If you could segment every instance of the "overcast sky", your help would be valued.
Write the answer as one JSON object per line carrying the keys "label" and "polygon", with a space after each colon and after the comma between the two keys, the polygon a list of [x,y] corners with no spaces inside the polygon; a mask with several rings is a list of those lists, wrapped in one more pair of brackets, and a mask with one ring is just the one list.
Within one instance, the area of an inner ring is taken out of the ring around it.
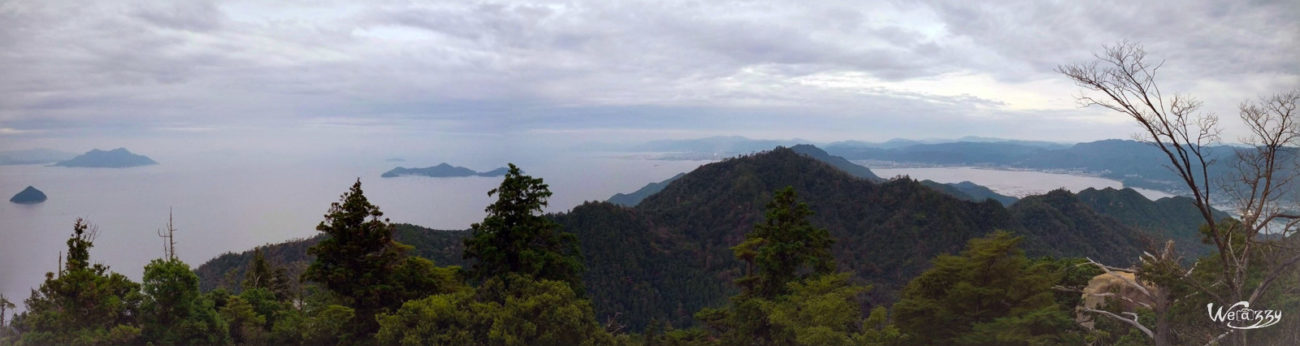
{"label": "overcast sky", "polygon": [[211,140],[321,138],[367,144],[367,138],[520,138],[607,141],[734,135],[780,139],[796,137],[822,141],[977,136],[1064,141],[1130,137],[1138,129],[1120,115],[1094,108],[1080,109],[1074,99],[1080,90],[1053,70],[1057,65],[1086,61],[1104,45],[1127,39],[1143,43],[1152,58],[1167,60],[1159,77],[1163,88],[1202,98],[1209,110],[1234,120],[1239,101],[1300,86],[1300,2],[1292,1],[747,1],[433,2],[415,5],[404,1],[0,1],[0,148],[22,149],[36,144],[106,146],[151,139],[200,138]]}

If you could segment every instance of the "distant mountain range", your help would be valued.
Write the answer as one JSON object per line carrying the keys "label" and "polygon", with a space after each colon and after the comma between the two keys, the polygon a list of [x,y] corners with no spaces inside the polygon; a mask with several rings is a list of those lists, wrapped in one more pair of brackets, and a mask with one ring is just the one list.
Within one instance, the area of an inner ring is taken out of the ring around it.
{"label": "distant mountain range", "polygon": [[[1164,166],[1168,159],[1163,152],[1150,143],[1115,139],[1073,144],[978,137],[964,137],[956,140],[919,140],[895,139],[883,142],[843,141],[829,143],[823,146],[826,153],[854,161],[877,161],[926,166],[963,166],[1009,168],[1049,171],[1083,173],[1121,181],[1125,186],[1163,191],[1179,195],[1187,194],[1186,188],[1176,174]],[[807,142],[776,140],[757,140],[740,137],[711,137],[691,140],[655,141],[643,145],[640,149],[656,149],[671,152],[660,157],[664,159],[695,159],[748,154],[774,145],[787,145]],[[1207,157],[1217,163],[1210,166],[1211,179],[1218,180],[1229,177],[1238,147],[1221,145],[1206,147]],[[1285,150],[1284,154],[1295,156],[1297,150]]]}
{"label": "distant mountain range", "polygon": [[[692,323],[691,313],[707,306],[721,306],[736,290],[731,281],[743,273],[743,267],[730,251],[762,217],[764,207],[775,190],[792,185],[814,213],[811,223],[829,230],[836,240],[832,250],[840,270],[852,272],[857,280],[875,285],[869,296],[873,302],[889,301],[907,281],[926,269],[937,254],[959,252],[968,240],[1001,228],[1026,238],[1021,244],[1030,256],[1085,256],[1117,266],[1129,265],[1147,248],[1167,236],[1186,239],[1195,228],[1149,230],[1135,225],[1157,222],[1136,214],[1119,218],[1093,209],[1079,196],[1060,189],[1045,195],[1027,197],[1007,207],[996,201],[974,202],[958,198],[911,179],[873,182],[786,147],[703,165],[675,179],[630,208],[606,202],[589,202],[551,217],[579,239],[586,269],[583,280],[600,320],[613,318],[637,331],[654,318],[681,326]],[[464,265],[461,240],[468,232],[432,230],[400,224],[396,238],[415,247],[415,252],[442,265]],[[231,271],[242,271],[251,255],[247,252],[221,256],[197,268],[204,289],[216,288]],[[304,249],[320,237],[269,246],[265,251],[271,259],[302,269],[309,260]],[[1149,218],[1177,218],[1187,212],[1170,203],[1176,210],[1150,209],[1162,213]],[[1146,199],[1123,199],[1129,207],[1144,210],[1155,203]],[[1120,190],[1109,190],[1088,198],[1098,202]]]}
{"label": "distant mountain range", "polygon": [[28,150],[22,150],[0,151],[0,165],[40,164],[55,162],[71,159],[77,154],[50,149],[30,149]]}
{"label": "distant mountain range", "polygon": [[112,150],[106,151],[95,149],[68,160],[57,162],[54,166],[73,167],[116,168],[122,168],[151,165],[155,165],[159,163],[146,156],[134,154],[124,148],[118,148]]}
{"label": "distant mountain range", "polygon": [[446,163],[442,163],[436,166],[421,168],[413,168],[397,167],[382,174],[381,177],[388,178],[411,175],[441,178],[442,177],[469,177],[473,176],[486,177],[495,177],[504,176],[509,170],[504,167],[482,172],[477,172],[471,169],[463,167],[450,165]]}

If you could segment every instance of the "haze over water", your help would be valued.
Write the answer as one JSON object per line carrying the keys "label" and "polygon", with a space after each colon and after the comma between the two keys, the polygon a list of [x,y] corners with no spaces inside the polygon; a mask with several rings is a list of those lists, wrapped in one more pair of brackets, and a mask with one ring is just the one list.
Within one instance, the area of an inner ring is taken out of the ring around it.
{"label": "haze over water", "polygon": [[[43,279],[44,273],[55,270],[60,252],[66,252],[66,242],[76,218],[84,217],[99,231],[91,252],[92,261],[109,265],[111,269],[139,281],[144,264],[163,255],[158,230],[165,228],[169,207],[173,212],[179,258],[195,267],[224,252],[249,250],[257,245],[313,236],[328,207],[360,176],[365,194],[394,223],[410,223],[438,229],[466,229],[484,216],[483,208],[491,201],[486,192],[500,184],[500,177],[435,178],[421,177],[380,178],[380,174],[395,166],[426,167],[442,161],[408,158],[403,162],[387,162],[385,157],[368,157],[273,160],[230,160],[177,156],[153,156],[161,165],[116,169],[49,167],[42,165],[0,166],[0,191],[9,196],[31,184],[46,193],[50,199],[34,206],[0,202],[0,290],[5,296],[25,298]],[[524,157],[517,163],[527,174],[543,178],[554,192],[547,211],[564,212],[586,200],[604,200],[615,193],[634,191],[649,182],[662,180],[701,165],[705,161],[654,161],[591,156],[555,155],[543,160]],[[482,171],[506,165],[482,166],[446,159],[448,163]],[[463,157],[463,162],[478,161]]]}

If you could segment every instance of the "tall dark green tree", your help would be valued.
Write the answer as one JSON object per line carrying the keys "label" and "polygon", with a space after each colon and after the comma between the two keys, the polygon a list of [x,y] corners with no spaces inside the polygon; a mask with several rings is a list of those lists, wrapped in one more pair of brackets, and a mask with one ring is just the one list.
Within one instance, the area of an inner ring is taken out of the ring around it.
{"label": "tall dark green tree", "polygon": [[138,341],[140,330],[137,319],[141,298],[139,284],[131,281],[121,274],[109,272],[109,268],[101,264],[90,265],[89,252],[96,234],[82,219],[77,219],[72,236],[67,240],[68,254],[64,267],[57,273],[46,273],[46,281],[26,300],[27,312],[15,318],[17,327],[23,332],[22,339],[25,344],[41,345],[52,344],[124,344]]}
{"label": "tall dark green tree", "polygon": [[746,262],[749,268],[749,273],[735,282],[748,294],[765,298],[771,298],[788,292],[790,282],[835,272],[835,262],[830,250],[833,240],[826,229],[813,227],[807,218],[813,214],[806,204],[800,201],[793,187],[786,187],[775,194],[772,201],[768,203],[764,221],[755,225],[754,229],[746,235],[746,240],[733,248],[736,257]]}
{"label": "tall dark green tree", "polygon": [[[743,292],[731,298],[731,305],[725,309],[705,309],[697,314],[725,344],[782,345],[786,344],[848,341],[861,325],[856,296],[870,288],[850,285],[846,274],[829,277],[836,269],[830,250],[833,240],[827,230],[812,226],[808,219],[812,212],[806,204],[800,201],[792,186],[777,191],[767,206],[764,220],[757,224],[742,243],[732,248],[736,257],[748,264],[748,274],[736,280]],[[805,320],[810,313],[824,318],[818,320]]]}
{"label": "tall dark green tree", "polygon": [[364,197],[359,178],[349,190],[341,196],[340,201],[332,204],[317,230],[329,235],[307,251],[316,258],[303,274],[303,280],[319,283],[332,292],[354,311],[353,335],[370,335],[379,328],[373,316],[377,313],[399,307],[406,300],[438,292],[437,281],[426,278],[443,276],[433,272],[436,268],[427,260],[406,256],[410,247],[393,240],[393,228],[387,219],[379,219],[384,214]]}
{"label": "tall dark green tree", "polygon": [[497,200],[484,209],[488,214],[482,222],[473,224],[471,228],[472,235],[465,240],[464,258],[475,260],[469,272],[472,279],[481,281],[514,273],[531,278],[566,282],[576,291],[582,292],[580,273],[582,266],[575,236],[562,230],[555,222],[541,215],[548,199],[552,194],[542,179],[524,175],[517,166],[509,163],[509,170],[500,186],[487,192],[489,196],[497,195]]}

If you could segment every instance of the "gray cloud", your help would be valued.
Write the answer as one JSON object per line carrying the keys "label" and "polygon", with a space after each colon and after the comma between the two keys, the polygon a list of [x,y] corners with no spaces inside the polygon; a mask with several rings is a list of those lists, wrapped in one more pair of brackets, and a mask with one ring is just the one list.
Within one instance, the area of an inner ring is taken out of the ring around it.
{"label": "gray cloud", "polygon": [[[446,1],[415,6],[404,2],[99,2],[88,5],[58,1],[20,1],[0,3],[0,81],[0,130],[0,145],[8,138],[92,132],[135,133],[152,129],[354,126],[393,131],[418,130],[474,133],[648,128],[690,133],[751,134],[791,132],[790,136],[918,133],[918,137],[958,137],[975,128],[988,136],[1042,136],[1040,132],[1001,127],[1050,128],[1061,122],[1092,137],[1125,137],[1112,122],[1099,121],[1098,110],[1026,109],[1018,96],[984,92],[985,85],[942,85],[951,76],[988,76],[990,88],[1034,89],[1023,83],[1047,83],[1039,98],[1066,99],[1074,90],[1051,70],[1057,65],[1086,59],[1101,46],[1124,38],[1144,42],[1152,53],[1169,60],[1165,73],[1173,85],[1204,93],[1209,86],[1233,90],[1213,97],[1234,100],[1300,84],[1298,6],[1295,2],[1035,2],[835,2],[823,3],[734,1],[625,3],[604,1],[515,3]],[[1042,126],[1025,125],[1028,119],[1045,122]]]}

